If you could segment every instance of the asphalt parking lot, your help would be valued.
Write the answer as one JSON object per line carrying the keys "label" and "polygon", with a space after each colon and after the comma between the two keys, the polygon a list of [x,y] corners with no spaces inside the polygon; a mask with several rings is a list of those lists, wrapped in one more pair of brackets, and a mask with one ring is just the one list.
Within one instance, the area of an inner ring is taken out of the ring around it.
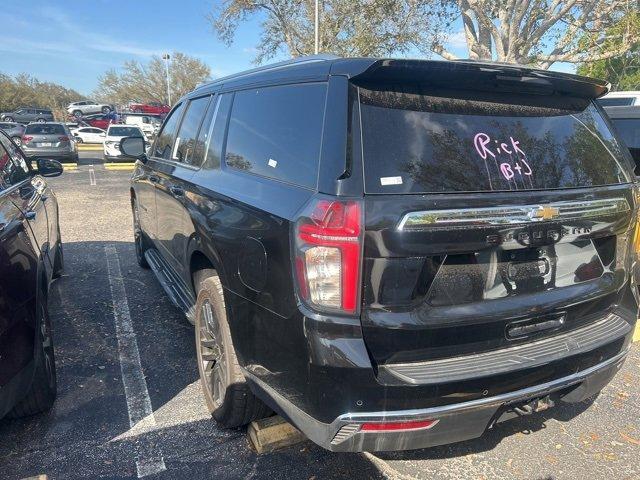
{"label": "asphalt parking lot", "polygon": [[0,478],[9,480],[44,474],[54,479],[128,478],[303,479],[375,479],[379,478],[460,479],[640,479],[640,344],[635,345],[622,371],[596,400],[575,405],[560,405],[545,413],[500,424],[480,439],[443,447],[399,453],[375,454],[339,454],[327,452],[308,442],[274,453],[258,456],[249,447],[244,430],[222,430],[209,418],[199,388],[192,327],[169,301],[149,270],[141,270],[135,262],[129,199],[130,166],[103,166],[99,152],[82,152],[79,165],[68,168],[62,177],[50,180],[59,198],[66,264],[65,275],[53,284],[50,307],[54,329],[58,374],[59,396],[51,413],[20,420],[0,419]]}

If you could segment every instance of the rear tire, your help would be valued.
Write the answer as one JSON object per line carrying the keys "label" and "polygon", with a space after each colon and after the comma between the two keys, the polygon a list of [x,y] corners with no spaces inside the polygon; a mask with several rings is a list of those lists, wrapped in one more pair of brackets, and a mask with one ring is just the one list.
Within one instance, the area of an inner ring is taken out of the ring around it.
{"label": "rear tire", "polygon": [[14,121],[13,117],[7,116],[6,118],[5,116],[3,120],[7,122],[14,122]]}
{"label": "rear tire", "polygon": [[38,118],[36,121],[36,122],[41,123],[45,123],[46,119],[42,118]]}
{"label": "rear tire", "polygon": [[111,112],[111,108],[106,106],[102,107],[101,111],[103,114],[107,114]]}
{"label": "rear tire", "polygon": [[34,377],[30,389],[26,395],[13,409],[9,414],[10,417],[16,418],[29,416],[44,412],[50,409],[55,401],[57,389],[57,380],[55,366],[55,361],[49,317],[45,299],[45,305],[39,306],[39,311],[38,326],[36,330],[36,339],[39,348],[35,360],[36,364]]}
{"label": "rear tire", "polygon": [[80,144],[83,143],[83,139],[82,138],[78,136],[79,137],[75,137],[74,140],[77,141],[75,142]]}
{"label": "rear tire", "polygon": [[144,239],[144,234],[141,229],[140,225],[139,216],[139,212],[137,203],[137,199],[134,198],[132,202],[133,223],[134,233],[135,253],[137,262],[139,266],[145,269],[149,269],[150,267],[148,263],[144,254],[146,250],[146,245]]}
{"label": "rear tire", "polygon": [[[56,279],[61,277],[64,271],[64,255],[62,242],[60,240],[54,262],[53,269],[53,278]],[[58,229],[58,238],[60,238],[60,234]]]}
{"label": "rear tire", "polygon": [[[217,275],[209,276],[203,279],[203,275],[199,271],[195,279],[198,296],[195,309],[195,334],[198,365],[201,383],[207,407],[217,423],[226,428],[232,428],[242,426],[271,414],[271,410],[251,392],[238,363],[227,320],[225,305],[221,283]],[[207,275],[212,272],[204,270]]]}
{"label": "rear tire", "polygon": [[81,110],[74,110],[72,113],[73,116],[77,118],[79,118],[83,115]]}

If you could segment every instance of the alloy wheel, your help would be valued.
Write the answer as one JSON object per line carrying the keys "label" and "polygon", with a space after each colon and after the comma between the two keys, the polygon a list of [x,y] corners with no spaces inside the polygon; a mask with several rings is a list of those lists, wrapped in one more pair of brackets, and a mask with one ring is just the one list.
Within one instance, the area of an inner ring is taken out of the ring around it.
{"label": "alloy wheel", "polygon": [[44,358],[44,364],[47,380],[52,390],[55,386],[55,374],[54,359],[53,344],[49,322],[44,306],[40,306],[40,313],[41,319],[40,324],[40,328],[42,351]]}
{"label": "alloy wheel", "polygon": [[201,364],[202,377],[205,383],[206,390],[211,395],[215,409],[223,405],[227,382],[228,384],[226,363],[222,341],[222,333],[217,319],[210,303],[207,299],[202,305],[200,313],[201,317],[198,334],[198,341],[199,357]]}

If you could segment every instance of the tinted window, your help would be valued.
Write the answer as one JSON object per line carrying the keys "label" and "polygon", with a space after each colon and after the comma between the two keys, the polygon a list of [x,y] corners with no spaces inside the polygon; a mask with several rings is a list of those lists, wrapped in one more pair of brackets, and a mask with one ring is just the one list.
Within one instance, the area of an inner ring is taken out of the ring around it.
{"label": "tinted window", "polygon": [[177,127],[183,110],[184,104],[181,104],[175,109],[167,119],[154,145],[153,156],[166,159],[170,159],[171,157],[173,143]]}
{"label": "tinted window", "polygon": [[411,193],[551,189],[613,184],[629,181],[630,167],[627,155],[608,129],[596,107],[591,103],[581,112],[461,99],[450,99],[411,93],[367,90],[360,88],[362,132],[366,190],[372,193]]}
{"label": "tinted window", "polygon": [[626,106],[633,105],[633,97],[610,97],[608,98],[601,98],[597,100],[600,105],[604,107],[617,106]]}
{"label": "tinted window", "polygon": [[206,160],[203,168],[216,169],[220,167],[224,137],[232,101],[233,94],[223,94],[218,97],[215,107],[211,113],[216,117],[213,125],[210,129],[207,149]]}
{"label": "tinted window", "polygon": [[135,127],[126,127],[122,126],[113,127],[113,126],[109,128],[108,133],[109,136],[128,136],[126,137],[135,136],[139,137],[143,135],[139,128]]}
{"label": "tinted window", "polygon": [[321,141],[326,89],[325,84],[305,84],[302,85],[269,87],[236,92],[234,97],[227,140],[225,160],[228,166],[299,185],[315,188],[316,183]]}
{"label": "tinted window", "polygon": [[25,158],[21,153],[4,134],[0,134],[0,190],[3,190],[21,182],[29,177],[29,170]]}
{"label": "tinted window", "polygon": [[176,143],[174,147],[174,160],[194,165],[199,164],[202,160],[202,149],[200,149],[199,158],[195,158],[194,153],[196,149],[196,144],[198,132],[211,98],[210,96],[195,99],[189,102],[176,139]]}
{"label": "tinted window", "polygon": [[640,118],[636,119],[610,119],[614,125],[617,132],[626,145],[631,148],[640,148]]}
{"label": "tinted window", "polygon": [[57,124],[28,124],[25,130],[25,134],[50,135],[63,135],[66,133],[63,125]]}

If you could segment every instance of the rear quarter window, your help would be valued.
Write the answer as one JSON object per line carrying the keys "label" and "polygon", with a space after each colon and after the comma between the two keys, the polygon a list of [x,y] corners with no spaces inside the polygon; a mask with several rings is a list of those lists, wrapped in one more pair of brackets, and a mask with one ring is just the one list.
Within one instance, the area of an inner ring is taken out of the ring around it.
{"label": "rear quarter window", "polygon": [[310,83],[306,84],[269,87],[235,92],[228,129],[225,158],[226,164],[232,168],[310,188],[316,187],[326,95],[326,83]]}
{"label": "rear quarter window", "polygon": [[424,193],[526,190],[569,188],[616,184],[630,181],[631,167],[628,156],[609,130],[596,107],[592,103],[580,112],[475,100],[466,98],[446,98],[399,91],[359,89],[361,115],[362,143],[366,191],[370,193]]}

